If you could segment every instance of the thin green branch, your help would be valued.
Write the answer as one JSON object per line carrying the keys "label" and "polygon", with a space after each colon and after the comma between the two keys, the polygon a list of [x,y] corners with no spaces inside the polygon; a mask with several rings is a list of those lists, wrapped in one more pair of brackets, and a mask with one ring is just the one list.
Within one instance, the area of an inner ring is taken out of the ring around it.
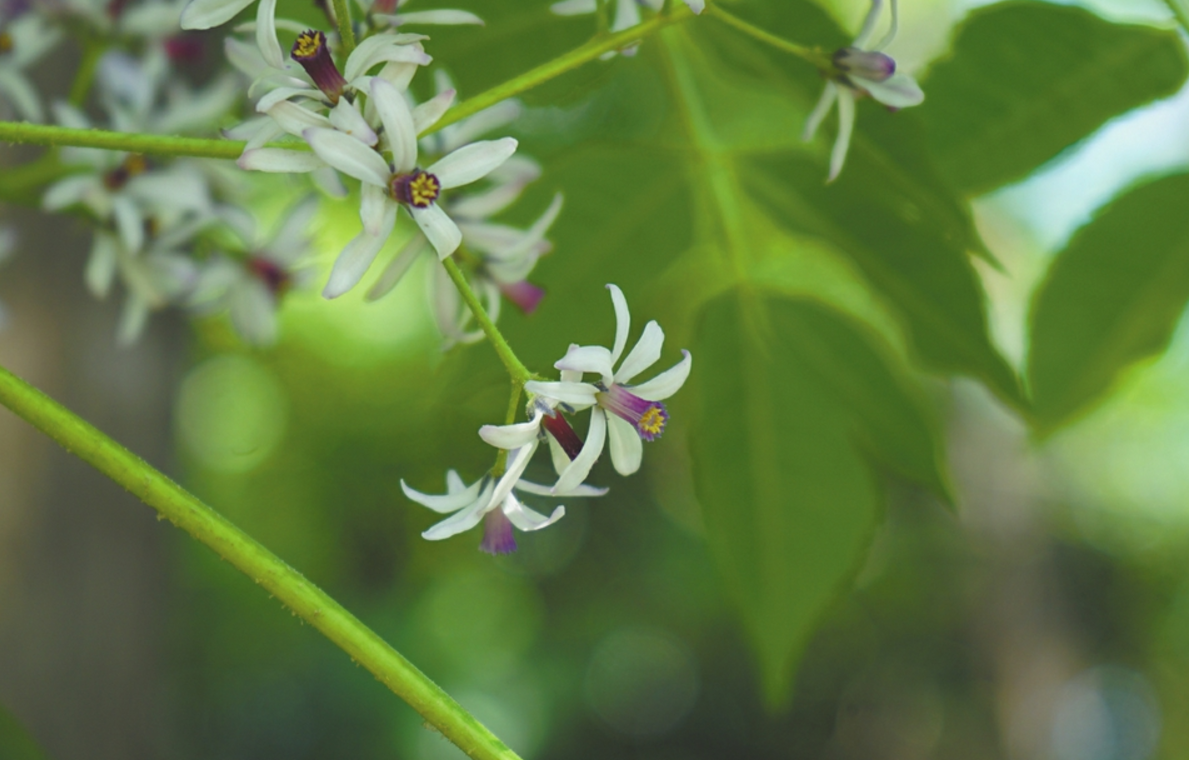
{"label": "thin green branch", "polygon": [[119,484],[178,526],[200,540],[282,602],[368,670],[470,757],[479,760],[519,760],[518,756],[394,649],[323,591],[208,506],[109,437],[4,368],[0,367],[0,402],[74,454]]}
{"label": "thin green branch", "polygon": [[352,53],[356,46],[356,42],[350,14],[349,0],[333,0],[333,9],[342,45],[342,55],[344,59]]}
{"label": "thin green branch", "polygon": [[[513,381],[511,385],[511,392],[507,412],[505,418],[505,425],[510,425],[515,423],[519,408],[519,404],[522,393],[523,384],[519,382]],[[500,449],[497,454],[496,461],[490,473],[497,478],[505,472],[507,463],[508,450]]]}
{"label": "thin green branch", "polygon": [[480,327],[489,340],[516,385],[524,385],[533,375],[518,358],[502,334],[490,318],[482,304],[454,260],[448,256],[442,263]]}
{"label": "thin green branch", "polygon": [[818,49],[798,44],[772,34],[741,19],[722,9],[717,3],[707,5],[705,13],[746,34],[768,45],[801,58],[821,69],[826,70],[832,68],[833,64],[829,56]]}
{"label": "thin green branch", "polygon": [[[22,122],[0,122],[0,142],[18,143],[51,146],[65,146],[97,148],[155,155],[163,155],[234,159],[242,153],[245,143],[241,141],[236,141],[134,133],[126,133],[95,129],[79,129]],[[291,147],[305,147],[303,143]]]}
{"label": "thin green branch", "polygon": [[106,50],[106,42],[97,38],[91,38],[84,44],[82,58],[68,94],[68,101],[71,105],[81,108],[84,104],[96,74],[99,62]]}
{"label": "thin green branch", "polygon": [[638,25],[613,34],[597,36],[585,44],[529,71],[466,100],[448,111],[434,126],[423,132],[422,136],[435,132],[500,102],[534,88],[600,57],[605,53],[619,49],[644,38],[663,28],[693,17],[692,13],[683,3],[677,5],[669,14],[657,16]]}

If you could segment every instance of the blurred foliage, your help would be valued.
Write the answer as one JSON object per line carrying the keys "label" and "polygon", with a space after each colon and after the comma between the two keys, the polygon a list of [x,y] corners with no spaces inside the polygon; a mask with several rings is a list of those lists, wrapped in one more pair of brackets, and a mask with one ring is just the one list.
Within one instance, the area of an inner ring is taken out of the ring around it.
{"label": "blurred foliage", "polygon": [[[523,538],[518,555],[493,560],[476,552],[474,535],[432,545],[418,536],[435,516],[402,498],[398,481],[436,492],[448,466],[470,481],[490,466],[490,453],[474,436],[479,425],[502,418],[505,374],[487,345],[439,353],[425,319],[407,316],[422,304],[423,272],[415,269],[388,302],[365,308],[355,294],[329,304],[297,299],[285,305],[286,341],[270,355],[218,356],[239,351],[211,324],[178,408],[179,434],[197,492],[336,596],[527,756],[676,758],[1001,756],[985,668],[969,639],[988,570],[942,505],[964,500],[952,488],[939,421],[948,412],[926,375],[972,377],[1043,431],[1053,429],[1103,394],[1123,368],[1163,347],[1184,304],[1179,176],[1134,190],[1093,221],[1058,258],[1037,299],[1028,369],[1031,400],[988,334],[984,289],[975,262],[999,267],[974,226],[967,198],[1025,177],[1112,118],[1178,89],[1187,77],[1183,46],[1172,32],[1110,24],[1082,10],[1017,1],[973,12],[956,33],[950,53],[923,77],[926,105],[895,114],[863,99],[847,167],[836,184],[824,184],[833,121],[808,145],[799,131],[823,84],[813,69],[704,17],[647,40],[636,55],[585,67],[524,95],[530,111],[514,129],[523,150],[546,167],[508,221],[527,222],[561,189],[567,205],[551,236],[557,247],[534,275],[550,292],[536,315],[505,314],[500,326],[529,367],[544,372],[571,342],[609,344],[614,322],[603,284],[620,283],[639,322],[657,318],[669,337],[662,363],[686,346],[695,352],[692,385],[672,400],[670,432],[647,448],[642,475],[625,482],[600,462],[590,480],[613,488],[604,500],[571,504],[559,525]],[[177,618],[177,694],[197,757],[453,757],[453,750],[324,642],[258,601],[258,591],[198,548],[183,550]],[[541,4],[476,1],[465,4],[488,20],[486,29],[434,29],[432,51],[467,97],[582,43],[594,29],[590,18],[558,19]],[[824,10],[805,0],[730,3],[737,14],[774,33],[831,50],[849,40]],[[1150,573],[1102,559],[1102,578],[1063,578],[1078,591],[1109,581],[1120,589],[1089,614],[1087,637],[1134,611],[1131,590],[1158,588],[1145,617],[1187,593],[1150,583]],[[1185,621],[1171,618],[1117,638],[1116,662],[1137,662],[1163,646],[1189,658],[1172,632]],[[1075,547],[1076,561],[1048,556],[1060,573],[1085,566],[1095,551]],[[352,234],[352,212],[326,211],[338,238]],[[280,398],[256,419],[243,416],[261,394]],[[636,662],[634,679],[614,665]]]}

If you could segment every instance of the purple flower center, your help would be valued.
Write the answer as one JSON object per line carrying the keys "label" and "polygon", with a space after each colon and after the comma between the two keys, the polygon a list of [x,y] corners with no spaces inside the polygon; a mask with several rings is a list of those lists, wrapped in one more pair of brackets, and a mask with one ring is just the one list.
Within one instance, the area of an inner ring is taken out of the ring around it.
{"label": "purple flower center", "polygon": [[325,35],[319,30],[306,30],[298,35],[291,50],[291,57],[305,69],[314,83],[327,97],[333,105],[337,104],[348,84],[336,67],[330,55]]}
{"label": "purple flower center", "polygon": [[201,36],[192,34],[179,34],[164,40],[164,49],[169,59],[176,63],[181,62],[196,63],[203,57],[204,49],[204,44]]}
{"label": "purple flower center", "polygon": [[497,507],[486,514],[484,518],[484,536],[480,546],[480,550],[493,555],[508,554],[514,552],[517,547],[512,525],[501,509]]}
{"label": "purple flower center", "polygon": [[633,394],[623,387],[613,384],[610,388],[597,394],[596,398],[600,406],[631,423],[641,437],[647,441],[653,441],[662,434],[668,418],[667,410],[662,402],[648,401]]}
{"label": "purple flower center", "polygon": [[262,281],[272,294],[279,295],[288,289],[291,283],[291,277],[284,269],[274,262],[261,257],[251,257],[246,264],[252,274]]}
{"label": "purple flower center", "polygon": [[499,288],[502,294],[511,301],[525,314],[531,314],[535,311],[545,294],[545,290],[525,280],[509,284],[500,284]]}
{"label": "purple flower center", "polygon": [[845,74],[851,75],[874,82],[884,82],[894,74],[896,69],[895,61],[891,57],[879,52],[865,51],[852,47],[847,47],[839,50],[833,55],[833,62],[837,69]]}
{"label": "purple flower center", "polygon": [[441,191],[441,183],[436,176],[420,169],[414,169],[411,173],[394,175],[390,181],[390,191],[393,198],[403,204],[417,208],[426,208],[439,198]]}
{"label": "purple flower center", "polygon": [[550,411],[542,419],[541,425],[559,444],[563,450],[571,460],[575,459],[581,451],[583,444],[581,440],[563,415],[554,411]]}
{"label": "purple flower center", "polygon": [[371,8],[371,13],[388,14],[394,13],[399,5],[398,0],[375,0]]}
{"label": "purple flower center", "polygon": [[122,188],[134,177],[144,173],[148,170],[149,166],[143,155],[137,154],[129,154],[120,165],[109,171],[103,177],[104,186],[109,190],[116,191]]}

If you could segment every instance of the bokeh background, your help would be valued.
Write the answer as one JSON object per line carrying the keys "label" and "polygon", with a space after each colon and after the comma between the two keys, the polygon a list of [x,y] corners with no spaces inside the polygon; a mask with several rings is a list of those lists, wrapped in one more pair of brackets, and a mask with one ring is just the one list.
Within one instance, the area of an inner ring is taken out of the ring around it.
{"label": "bokeh background", "polygon": [[[715,569],[689,471],[682,395],[671,402],[672,428],[647,450],[643,473],[625,482],[601,462],[591,480],[614,485],[609,497],[568,507],[557,526],[522,538],[518,554],[494,559],[476,551],[475,534],[431,544],[418,536],[436,517],[401,496],[399,480],[436,492],[449,465],[473,479],[490,464],[473,431],[505,409],[503,372],[486,345],[442,352],[426,309],[424,273],[415,271],[381,304],[296,293],[284,303],[282,343],[270,351],[245,350],[221,321],[159,315],[137,346],[115,348],[118,303],[93,301],[81,283],[89,236],[85,226],[9,205],[2,213],[19,230],[20,250],[0,276],[7,323],[0,335],[0,361],[175,477],[345,604],[528,758],[723,758],[1143,760],[1189,754],[1189,339],[1179,330],[1167,354],[1130,372],[1109,399],[1071,427],[1042,442],[975,381],[921,379],[944,427],[957,513],[923,490],[889,480],[884,518],[853,589],[829,608],[807,648],[788,705],[774,712],[764,703],[757,663]],[[457,758],[460,754],[362,669],[217,557],[22,422],[0,413],[0,758],[122,758]],[[563,189],[568,205],[537,278],[554,294],[531,319],[507,313],[507,333],[533,366],[545,367],[571,342],[607,342],[614,327],[603,282],[620,281],[639,321],[655,317],[668,329],[667,362],[690,340],[688,307],[667,297],[674,276],[649,249],[691,245],[672,236],[697,224],[684,189],[650,164],[665,147],[665,114],[616,104],[648,102],[659,76],[647,45],[636,59],[588,68],[525,99],[532,108],[516,134],[548,170],[523,203],[526,220]],[[982,267],[995,338],[1011,361],[1024,360],[1029,300],[1054,251],[1121,187],[1189,164],[1189,95],[1183,93],[1115,119],[1026,180],[973,200],[977,228],[1004,271]],[[489,66],[452,71],[466,96],[582,41],[589,29],[551,17],[517,10],[513,39],[539,39],[541,50],[525,50],[465,29],[434,32],[439,60],[483,59]],[[894,51],[904,67],[919,70],[945,49],[951,29],[973,6],[959,0],[901,0],[905,17]],[[1172,27],[1171,14],[1158,0],[1102,0],[1084,5],[1112,20]],[[355,229],[352,210],[325,204],[318,239],[328,261]],[[36,75],[49,90],[69,76],[75,51],[66,50]],[[866,6],[851,1],[822,4],[844,28],[855,29]],[[609,218],[590,212],[629,183],[640,194]],[[275,218],[285,205],[262,184],[261,213]],[[11,166],[37,153],[5,147],[0,158]],[[481,11],[500,30],[501,10],[489,2]]]}

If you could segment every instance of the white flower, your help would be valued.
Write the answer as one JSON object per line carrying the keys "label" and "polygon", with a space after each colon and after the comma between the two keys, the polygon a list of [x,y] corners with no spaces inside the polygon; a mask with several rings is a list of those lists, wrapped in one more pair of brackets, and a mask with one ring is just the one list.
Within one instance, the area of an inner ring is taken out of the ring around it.
{"label": "white flower", "polygon": [[[691,354],[684,350],[682,361],[648,381],[634,386],[629,383],[659,359],[664,339],[663,331],[654,320],[645,325],[641,338],[621,362],[630,329],[630,315],[623,292],[615,285],[608,285],[613,300],[617,323],[614,347],[571,345],[567,355],[553,365],[564,373],[560,382],[529,381],[525,386],[527,392],[544,396],[574,409],[592,408],[590,427],[583,449],[555,486],[558,490],[565,490],[584,480],[602,448],[604,436],[608,437],[612,463],[621,475],[630,475],[638,470],[642,459],[642,439],[651,441],[662,434],[669,415],[662,401],[677,392],[688,377],[692,364]],[[592,384],[576,380],[586,373],[598,374],[599,380]]]}
{"label": "white flower", "polygon": [[180,22],[181,28],[187,30],[203,30],[224,24],[250,5],[256,0],[189,0],[181,13]]}
{"label": "white flower", "polygon": [[489,474],[467,487],[452,469],[446,474],[447,494],[431,495],[418,492],[401,481],[402,490],[408,498],[439,513],[455,513],[423,532],[422,537],[431,540],[441,540],[471,529],[481,521],[485,522],[484,538],[480,548],[490,554],[505,554],[517,549],[512,527],[525,531],[535,531],[552,524],[565,515],[564,506],[557,506],[548,517],[524,505],[515,494],[516,490],[536,495],[589,497],[603,495],[607,490],[581,485],[563,494],[520,478],[536,447],[535,441],[510,453],[507,469],[497,480]]}
{"label": "white flower", "polygon": [[47,23],[34,13],[26,12],[10,23],[5,23],[0,18],[0,105],[8,102],[22,119],[35,122],[42,121],[44,114],[37,92],[26,77],[24,71],[49,51],[62,37],[61,31]]}
{"label": "white flower", "polygon": [[276,342],[277,324],[276,314],[280,298],[291,289],[304,287],[313,270],[296,268],[309,252],[310,241],[305,232],[317,209],[317,198],[308,198],[293,207],[280,222],[271,236],[263,238],[258,234],[254,220],[237,209],[221,209],[220,214],[246,246],[233,257],[218,255],[204,263],[189,302],[200,312],[213,312],[226,309],[236,330],[246,342],[260,347]]}
{"label": "white flower", "polygon": [[340,130],[314,127],[302,133],[316,155],[336,169],[363,182],[360,214],[364,231],[347,245],[336,261],[323,295],[332,299],[356,286],[392,232],[398,207],[405,207],[442,259],[456,251],[463,234],[439,202],[442,191],[471,183],[483,178],[507,160],[516,151],[517,141],[511,137],[473,143],[455,150],[423,170],[417,166],[419,132],[436,122],[452,100],[453,93],[410,109],[403,94],[383,78],[371,79],[369,104],[375,108],[383,126],[383,140],[377,147],[391,152],[391,164],[380,153]]}
{"label": "white flower", "polygon": [[837,100],[839,119],[839,129],[832,152],[828,180],[832,181],[839,175],[844,163],[853,130],[855,114],[855,98],[869,95],[880,103],[895,109],[919,105],[924,100],[924,94],[915,80],[909,75],[896,71],[895,60],[880,51],[890,43],[896,34],[898,21],[897,0],[891,0],[891,25],[885,37],[874,47],[868,48],[873,38],[883,0],[872,0],[872,7],[859,34],[851,46],[838,50],[832,57],[834,71],[825,73],[829,78],[822,95],[806,123],[803,134],[803,141],[810,141]]}

